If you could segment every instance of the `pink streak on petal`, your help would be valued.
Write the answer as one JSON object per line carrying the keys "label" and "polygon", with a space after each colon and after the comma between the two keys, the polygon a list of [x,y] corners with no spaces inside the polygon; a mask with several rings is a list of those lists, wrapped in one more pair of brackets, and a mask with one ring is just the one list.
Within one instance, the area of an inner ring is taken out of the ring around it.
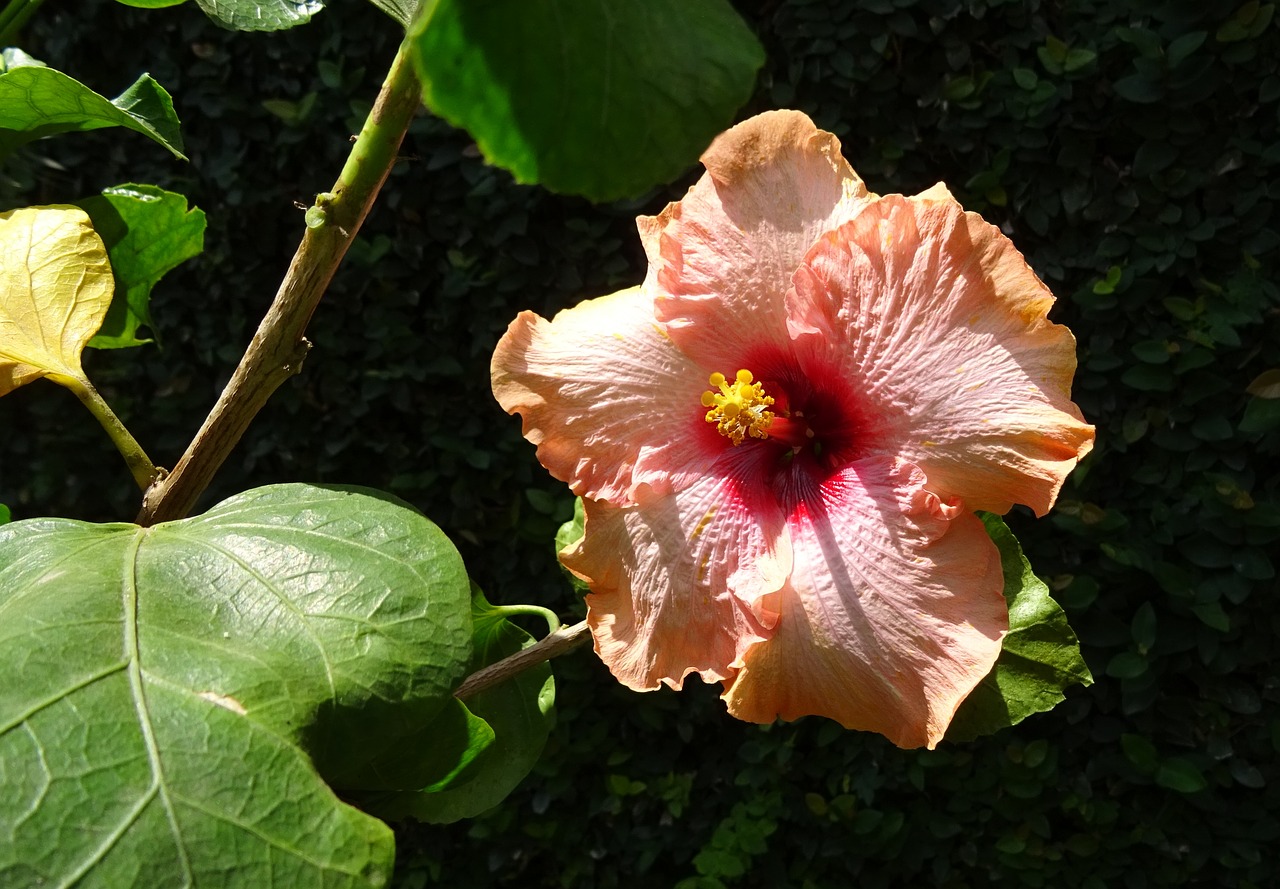
{"label": "pink streak on petal", "polygon": [[655,311],[676,342],[707,366],[732,375],[740,343],[770,338],[781,345],[786,339],[784,298],[793,272],[817,237],[855,214],[869,197],[865,186],[841,156],[839,142],[832,134],[818,130],[807,116],[795,111],[772,111],[753,117],[719,136],[702,157],[707,172],[682,199],[655,217],[642,217],[637,221],[651,266],[644,288],[656,296]]}
{"label": "pink streak on petal", "polygon": [[[629,501],[631,489],[641,482],[660,488],[677,488],[700,476],[723,449],[713,429],[710,438],[698,426],[705,411],[699,400],[707,385],[707,372],[687,358],[664,334],[652,315],[652,300],[635,287],[559,312],[551,322],[525,311],[514,320],[496,348],[491,365],[494,396],[508,413],[522,414],[524,436],[537,446],[538,460],[557,478],[567,482],[577,495],[623,504]],[[643,463],[637,479],[637,463]]]}
{"label": "pink streak on petal", "polygon": [[875,456],[849,466],[796,506],[790,520],[794,565],[790,582],[776,594],[780,615],[771,638],[750,648],[736,678],[727,683],[724,698],[733,716],[760,723],[809,715],[828,716],[848,728],[880,732],[900,747],[934,746],[941,740],[958,705],[995,664],[1008,623],[998,553],[978,519],[958,503],[946,503],[924,488],[925,476],[916,466]]}
{"label": "pink streak on petal", "polygon": [[1002,513],[1020,502],[1042,515],[1049,510],[1067,474],[1092,447],[1094,432],[1069,398],[1075,363],[1075,341],[1068,329],[1045,318],[1054,300],[1007,238],[975,214],[966,213],[939,187],[918,198],[889,195],[868,206],[858,217],[820,239],[797,272],[788,301],[791,328],[799,353],[833,361],[880,419],[874,443],[879,452],[899,456],[922,466],[934,491],[963,498],[970,507]]}
{"label": "pink streak on petal", "polygon": [[563,564],[590,584],[588,621],[594,635],[596,651],[618,679],[635,690],[651,690],[663,684],[679,689],[688,674],[698,672],[706,682],[731,678],[748,647],[766,637],[777,616],[759,605],[762,598],[782,586],[790,570],[790,548],[783,514],[763,485],[746,483],[759,472],[741,451],[729,454],[706,479],[676,494],[658,494],[640,487],[637,506],[621,509],[602,502],[586,501],[586,533],[579,543],[561,554]]}

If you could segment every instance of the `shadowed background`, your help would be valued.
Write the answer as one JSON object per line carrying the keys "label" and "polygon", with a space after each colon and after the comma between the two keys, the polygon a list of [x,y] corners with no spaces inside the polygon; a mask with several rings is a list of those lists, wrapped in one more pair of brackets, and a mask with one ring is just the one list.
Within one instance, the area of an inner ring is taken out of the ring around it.
{"label": "shadowed background", "polygon": [[[1098,430],[1098,446],[1042,522],[1016,512],[1008,521],[1076,626],[1097,685],[1072,691],[1058,710],[981,741],[907,753],[817,718],[765,729],[731,721],[708,687],[640,696],[619,688],[585,651],[556,662],[560,720],[536,772],[495,812],[451,827],[401,826],[397,886],[620,887],[1067,886],[1271,886],[1280,880],[1272,850],[1280,839],[1280,680],[1274,557],[1280,530],[1280,400],[1247,393],[1253,379],[1280,364],[1280,294],[1277,290],[1280,46],[1270,4],[992,0],[768,0],[738,5],[770,53],[755,99],[740,113],[795,106],[841,137],[846,155],[874,192],[916,192],[939,180],[1009,234],[1061,300],[1053,316],[1077,332],[1081,363],[1074,397]],[[312,355],[259,417],[202,505],[257,484],[297,480],[380,486],[417,505],[454,539],[491,601],[544,603],[575,619],[582,609],[554,564],[550,538],[573,506],[489,395],[488,355],[517,310],[544,314],[641,280],[644,261],[632,220],[679,197],[697,174],[639,200],[600,207],[522,186],[483,164],[467,136],[426,115],[413,124],[402,161],[311,325]],[[158,463],[172,465],[216,397],[273,294],[302,230],[303,204],[331,185],[395,50],[396,27],[370,4],[337,2],[306,27],[272,35],[220,32],[192,4],[150,12],[102,1],[46,5],[28,29],[25,50],[109,96],[147,70],[173,93],[191,161],[184,165],[140,136],[117,131],[70,135],[24,148],[0,176],[2,205],[67,202],[131,180],[180,191],[209,215],[206,253],[165,277],[151,304],[161,348],[86,354],[87,373]],[[139,498],[117,454],[69,392],[39,381],[0,400],[0,498],[19,519],[48,513],[102,521],[132,518]]]}

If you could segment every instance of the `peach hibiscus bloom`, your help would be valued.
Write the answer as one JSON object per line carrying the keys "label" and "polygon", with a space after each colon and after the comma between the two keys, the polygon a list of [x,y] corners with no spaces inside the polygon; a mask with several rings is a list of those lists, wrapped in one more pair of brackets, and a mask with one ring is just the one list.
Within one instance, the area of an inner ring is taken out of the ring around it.
{"label": "peach hibiscus bloom", "polygon": [[1018,502],[1043,515],[1094,436],[1068,395],[1075,366],[1074,339],[1066,328],[1046,320],[1054,298],[1004,235],[961,207],[941,184],[915,197],[872,195],[841,156],[838,141],[797,111],[757,115],[721,135],[702,156],[707,172],[681,201],[638,223],[651,266],[643,285],[564,310],[550,321],[524,311],[499,341],[492,364],[494,394],[504,409],[518,414],[542,464],[585,500],[585,536],[559,557],[590,585],[588,620],[598,653],[617,678],[632,689],[679,688],[689,673],[722,685],[731,714],[756,723],[822,714],[850,728],[878,731],[900,747],[936,746],[960,703],[993,666],[1008,625],[998,553],[973,510],[1005,512]]}

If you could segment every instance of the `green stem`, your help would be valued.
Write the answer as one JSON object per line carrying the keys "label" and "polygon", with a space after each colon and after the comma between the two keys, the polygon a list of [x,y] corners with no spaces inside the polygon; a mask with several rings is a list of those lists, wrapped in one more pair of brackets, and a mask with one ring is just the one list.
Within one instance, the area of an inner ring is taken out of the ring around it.
{"label": "green stem", "polygon": [[123,457],[140,489],[145,492],[154,481],[159,473],[150,458],[101,396],[87,379],[59,374],[50,374],[48,379],[71,390],[97,419]]}
{"label": "green stem", "polygon": [[554,657],[562,655],[574,650],[592,638],[586,620],[567,627],[561,627],[533,645],[477,671],[466,679],[455,692],[455,697],[464,700],[474,696]]}
{"label": "green stem", "polygon": [[505,617],[520,615],[533,615],[541,617],[548,623],[548,633],[554,633],[560,629],[562,625],[558,615],[553,611],[544,607],[528,604],[521,604],[517,605],[492,606],[491,611]]}
{"label": "green stem", "polygon": [[45,0],[11,0],[0,13],[0,47],[8,46],[14,43],[17,33],[42,4]]}
{"label": "green stem", "polygon": [[284,381],[298,372],[311,344],[303,337],[306,326],[396,160],[401,141],[420,105],[420,86],[412,67],[407,40],[396,55],[381,91],[332,190],[317,196],[315,205],[307,212],[303,237],[273,303],[219,399],[181,459],[166,478],[157,480],[147,492],[137,522],[145,526],[186,516],[266,401]]}

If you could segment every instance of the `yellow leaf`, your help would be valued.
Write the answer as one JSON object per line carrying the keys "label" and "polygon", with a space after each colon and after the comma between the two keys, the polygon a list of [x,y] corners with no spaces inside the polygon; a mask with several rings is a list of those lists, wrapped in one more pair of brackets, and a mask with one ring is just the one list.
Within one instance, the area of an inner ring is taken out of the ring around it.
{"label": "yellow leaf", "polygon": [[1256,377],[1245,390],[1250,394],[1260,398],[1269,399],[1280,398],[1280,368],[1274,368],[1264,372]]}
{"label": "yellow leaf", "polygon": [[104,244],[93,229],[89,217],[81,209],[70,206],[29,207],[0,214],[0,396],[40,376],[85,380],[79,355],[101,325],[112,298],[114,283]]}

